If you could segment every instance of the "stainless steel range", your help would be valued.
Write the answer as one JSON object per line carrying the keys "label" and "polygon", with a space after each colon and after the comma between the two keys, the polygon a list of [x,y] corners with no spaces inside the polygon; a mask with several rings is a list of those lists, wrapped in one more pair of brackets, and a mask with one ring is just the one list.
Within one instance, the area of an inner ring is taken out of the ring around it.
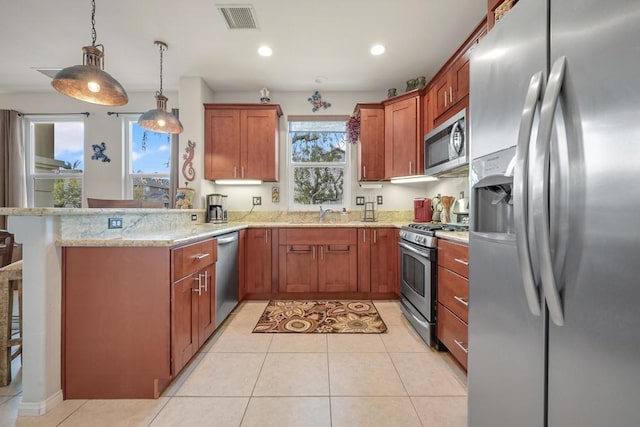
{"label": "stainless steel range", "polygon": [[406,317],[418,333],[429,346],[435,346],[437,342],[435,337],[436,325],[436,257],[437,239],[434,231],[443,227],[438,224],[424,223],[417,223],[402,227],[400,234],[401,280],[401,309]]}
{"label": "stainless steel range", "polygon": [[436,295],[437,283],[436,279],[437,265],[437,238],[434,233],[439,230],[450,231],[468,231],[468,226],[460,224],[420,223],[414,223],[401,228],[399,241],[401,262],[401,308],[405,316],[428,345],[433,347],[437,346],[436,331],[436,312],[437,300]]}

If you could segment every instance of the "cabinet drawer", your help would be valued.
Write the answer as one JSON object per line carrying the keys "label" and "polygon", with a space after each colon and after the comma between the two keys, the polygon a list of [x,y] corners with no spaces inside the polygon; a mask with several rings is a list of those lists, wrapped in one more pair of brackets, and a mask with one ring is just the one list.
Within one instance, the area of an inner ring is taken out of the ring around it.
{"label": "cabinet drawer", "polygon": [[437,334],[439,341],[444,344],[465,369],[467,369],[467,358],[468,338],[468,325],[461,320],[445,307],[441,304],[438,304],[437,319]]}
{"label": "cabinet drawer", "polygon": [[357,230],[354,228],[285,228],[279,230],[279,240],[280,244],[292,244],[296,245],[303,244],[321,245],[336,244],[357,244]]}
{"label": "cabinet drawer", "polygon": [[438,265],[442,266],[463,276],[468,278],[468,246],[464,244],[456,243],[442,239],[438,239],[438,251],[437,255],[438,259]]}
{"label": "cabinet drawer", "polygon": [[438,287],[438,292],[437,296],[438,302],[445,306],[465,322],[468,322],[468,279],[465,278],[440,266],[438,269],[438,277],[437,281]]}
{"label": "cabinet drawer", "polygon": [[194,272],[202,269],[216,262],[217,260],[217,239],[209,239],[204,241],[181,247],[173,250],[172,253],[173,265],[172,280],[176,281]]}

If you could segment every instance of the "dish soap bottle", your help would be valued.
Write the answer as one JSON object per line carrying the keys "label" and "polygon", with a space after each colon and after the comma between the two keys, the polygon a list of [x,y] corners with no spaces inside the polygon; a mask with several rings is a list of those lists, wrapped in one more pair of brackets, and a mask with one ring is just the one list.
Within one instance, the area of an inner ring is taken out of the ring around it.
{"label": "dish soap bottle", "polygon": [[341,217],[341,222],[343,223],[347,223],[348,221],[348,215],[346,209],[347,208],[342,208]]}

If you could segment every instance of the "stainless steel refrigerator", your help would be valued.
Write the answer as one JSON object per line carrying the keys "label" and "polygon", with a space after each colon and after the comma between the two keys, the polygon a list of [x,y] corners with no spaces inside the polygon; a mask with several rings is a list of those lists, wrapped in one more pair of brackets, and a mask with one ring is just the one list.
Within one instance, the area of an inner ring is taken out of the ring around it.
{"label": "stainless steel refrigerator", "polygon": [[520,0],[478,45],[471,55],[470,105],[471,201],[469,292],[469,427],[539,427],[640,426],[640,205],[640,0]]}

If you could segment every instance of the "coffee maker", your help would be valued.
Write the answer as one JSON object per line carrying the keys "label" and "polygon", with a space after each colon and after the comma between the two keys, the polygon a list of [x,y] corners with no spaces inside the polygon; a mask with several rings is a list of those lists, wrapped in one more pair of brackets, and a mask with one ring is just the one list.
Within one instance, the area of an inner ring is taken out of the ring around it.
{"label": "coffee maker", "polygon": [[207,218],[207,222],[212,223],[225,223],[228,221],[227,206],[227,195],[219,194],[207,194],[206,200]]}

